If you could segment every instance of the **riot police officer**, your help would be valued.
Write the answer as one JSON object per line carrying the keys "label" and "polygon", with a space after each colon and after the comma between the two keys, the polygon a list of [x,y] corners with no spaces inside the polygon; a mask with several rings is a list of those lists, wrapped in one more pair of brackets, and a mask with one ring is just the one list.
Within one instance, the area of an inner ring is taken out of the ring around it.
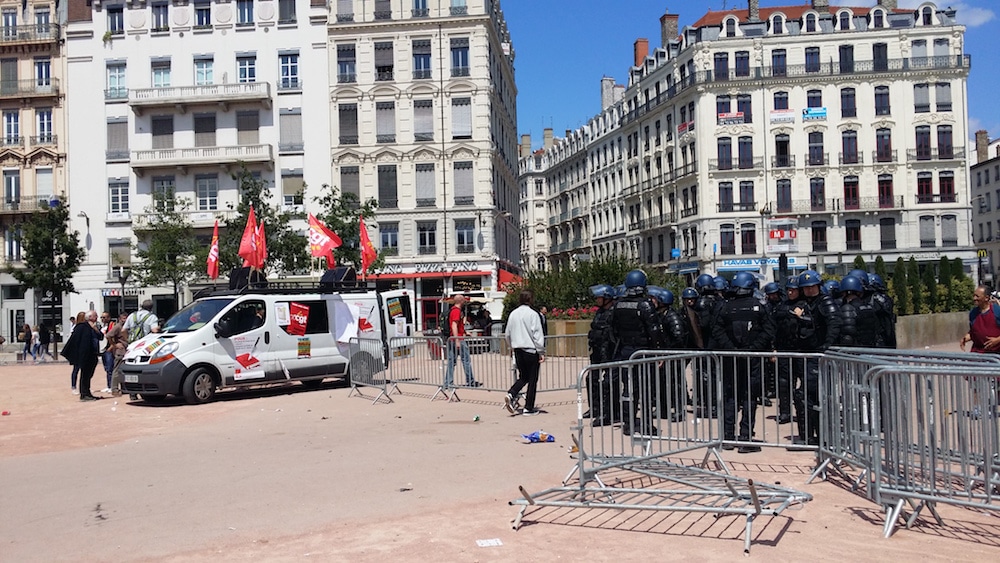
{"label": "riot police officer", "polygon": [[[672,291],[662,288],[657,288],[656,292],[651,294],[656,303],[661,325],[663,330],[663,348],[670,350],[681,350],[687,348],[688,338],[688,328],[686,318],[673,308],[674,296]],[[684,377],[684,367],[675,362],[670,362],[663,366],[665,379],[665,385],[660,386],[660,391],[657,401],[658,413],[663,419],[669,411],[671,422],[677,422],[684,420],[686,412],[686,403],[687,395]]]}
{"label": "riot police officer", "polygon": [[[779,352],[791,352],[798,351],[797,319],[792,312],[796,307],[803,307],[798,281],[798,275],[793,275],[786,282],[786,298],[775,307],[772,313],[776,334],[774,342],[774,351]],[[792,402],[793,390],[801,384],[801,377],[804,372],[804,367],[800,360],[776,357],[778,411],[777,424],[789,424],[792,420]],[[797,415],[804,417],[804,413],[797,411]]]}
{"label": "riot police officer", "polygon": [[897,347],[895,306],[892,297],[888,295],[884,281],[878,274],[869,275],[870,300],[878,319],[879,329],[877,333],[875,346],[880,347],[893,348]]}
{"label": "riot police officer", "polygon": [[[635,269],[629,272],[625,279],[625,295],[618,300],[612,308],[611,329],[619,337],[615,349],[614,361],[628,360],[633,353],[639,350],[660,348],[662,341],[662,328],[652,302],[646,294],[647,276],[642,270]],[[622,397],[623,406],[630,406],[628,410],[623,409],[622,413],[624,417],[623,432],[627,435],[631,434],[637,425],[637,403],[642,399],[635,396],[640,387],[639,379],[641,375],[634,366],[626,372],[631,376],[625,383],[628,387],[628,402]],[[638,428],[641,433],[654,433],[656,428]]]}
{"label": "riot police officer", "polygon": [[[762,304],[753,296],[756,280],[750,272],[738,272],[734,278],[732,287],[735,296],[721,307],[713,331],[713,341],[720,350],[770,351],[774,336],[774,324]],[[757,399],[761,392],[761,357],[742,358],[728,357],[723,363],[723,421],[724,439],[750,442],[753,437]],[[739,449],[740,454],[760,451],[760,447],[744,444]],[[737,404],[742,411],[739,427],[739,437],[735,435]]]}
{"label": "riot police officer", "polygon": [[840,308],[842,321],[839,345],[849,347],[874,347],[879,330],[879,323],[876,312],[872,303],[864,298],[864,289],[860,279],[850,275],[843,278],[840,283],[843,294],[843,302]]}
{"label": "riot police officer", "polygon": [[[768,407],[772,406],[771,399],[776,398],[776,361],[773,359],[764,362],[763,370],[764,386],[764,397],[763,404]],[[765,312],[774,320],[774,313],[776,309],[781,303],[783,299],[780,287],[776,282],[769,282],[763,287]],[[769,349],[774,349],[773,342]]]}
{"label": "riot police officer", "polygon": [[[712,328],[717,310],[723,300],[716,289],[715,278],[708,274],[701,274],[696,281],[696,289],[700,295],[694,307],[698,317],[696,333],[701,335],[703,341],[701,349],[708,350],[713,350],[712,335]],[[713,361],[706,356],[696,361],[695,375],[697,382],[694,386],[696,390],[695,405],[695,417],[700,418],[715,418],[717,414],[717,391],[715,365]]]}
{"label": "riot police officer", "polygon": [[[598,309],[593,318],[588,335],[588,341],[590,352],[590,361],[591,365],[610,362],[613,356],[615,336],[611,330],[611,308],[614,302],[615,289],[606,283],[590,287],[591,293],[595,298]],[[608,370],[592,371],[588,374],[587,391],[589,409],[584,413],[583,418],[593,417],[593,426],[612,424],[616,418],[610,408],[612,395],[617,400],[619,393],[614,393],[612,379]],[[621,385],[616,385],[619,391]]]}
{"label": "riot police officer", "polygon": [[[808,270],[799,275],[799,284],[805,299],[804,307],[797,307],[793,312],[797,319],[800,350],[811,352],[823,352],[836,344],[839,338],[841,326],[841,319],[839,307],[830,297],[822,294],[820,290],[821,278],[815,270]],[[820,404],[819,389],[819,361],[812,358],[805,361],[805,370],[802,389],[796,395],[796,412],[805,413],[805,420],[799,420],[798,436],[801,441],[810,445],[819,445]]]}

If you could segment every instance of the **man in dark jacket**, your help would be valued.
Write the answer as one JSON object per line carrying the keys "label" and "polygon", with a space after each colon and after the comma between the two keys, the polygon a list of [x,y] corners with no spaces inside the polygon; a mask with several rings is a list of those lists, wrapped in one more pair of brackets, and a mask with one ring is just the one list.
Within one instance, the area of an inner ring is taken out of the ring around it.
{"label": "man in dark jacket", "polygon": [[[657,368],[660,379],[656,401],[659,419],[669,417],[672,422],[679,422],[685,420],[687,394],[684,373],[685,365],[677,362],[666,362]],[[673,291],[657,287],[655,293],[650,289],[650,296],[654,299],[663,332],[663,348],[669,350],[683,350],[688,346],[688,328],[686,318],[673,308],[674,296]]]}
{"label": "man in dark jacket", "polygon": [[[722,300],[714,286],[714,277],[708,274],[702,274],[697,278],[695,287],[699,294],[695,307],[698,317],[698,327],[697,332],[703,337],[702,350],[713,350],[712,334],[715,314]],[[717,414],[717,401],[716,368],[715,363],[706,357],[696,361],[695,375],[697,379],[695,405],[695,417],[700,418],[715,418]]]}
{"label": "man in dark jacket", "polygon": [[[776,334],[774,342],[774,350],[780,352],[793,352],[798,351],[797,317],[791,312],[796,308],[803,307],[797,275],[793,275],[786,282],[786,298],[775,307],[772,313]],[[792,403],[793,390],[802,384],[802,380],[805,370],[803,362],[797,359],[783,358],[778,357],[777,362],[777,370],[778,424],[789,424],[792,420]],[[798,416],[805,416],[800,411]]]}
{"label": "man in dark jacket", "polygon": [[843,299],[840,309],[842,322],[839,340],[839,345],[847,347],[874,347],[880,329],[877,314],[871,302],[864,298],[864,289],[860,279],[850,275],[843,278],[840,283]]}
{"label": "man in dark jacket", "polygon": [[[808,270],[799,275],[799,284],[805,299],[804,307],[797,307],[793,312],[797,318],[799,349],[808,352],[824,352],[838,342],[842,321],[839,308],[831,298],[820,291],[821,277],[815,270]],[[796,411],[806,413],[805,420],[799,420],[798,436],[801,441],[810,445],[819,445],[820,404],[819,389],[819,363],[817,359],[810,359],[805,362],[804,387],[796,395]]]}
{"label": "man in dark jacket", "polygon": [[[590,361],[591,365],[611,362],[613,355],[615,338],[611,328],[612,307],[614,303],[614,288],[606,283],[590,287],[591,294],[595,297],[598,308],[592,321],[588,336],[588,341],[590,352]],[[620,405],[621,382],[612,377],[610,370],[591,370],[587,377],[587,392],[589,409],[584,413],[583,418],[591,417],[593,426],[610,425],[621,420],[621,414],[613,412],[612,405]]]}
{"label": "man in dark jacket", "polygon": [[[732,285],[736,296],[722,306],[713,330],[713,340],[719,350],[770,351],[775,332],[773,322],[762,304],[753,296],[756,280],[750,272],[739,272],[734,278]],[[723,377],[724,439],[750,443],[753,437],[756,409],[756,402],[761,392],[761,357],[742,358],[730,357],[723,362]],[[739,449],[740,454],[760,451],[759,447],[744,443]],[[735,434],[737,403],[742,411],[738,438]]]}
{"label": "man in dark jacket", "polygon": [[[628,360],[633,353],[639,350],[660,348],[662,341],[662,329],[653,304],[646,294],[647,276],[642,270],[633,270],[625,276],[625,295],[616,302],[612,308],[611,329],[618,337],[614,359],[616,361]],[[622,431],[627,435],[631,435],[634,429],[646,434],[656,433],[656,428],[638,428],[637,412],[638,408],[636,393],[640,387],[639,377],[643,376],[633,369],[626,383],[630,392],[622,397],[623,409],[624,422]]]}
{"label": "man in dark jacket", "polygon": [[879,327],[875,339],[875,347],[897,348],[895,303],[892,297],[888,295],[884,282],[880,276],[872,273],[869,277],[869,285],[870,293],[867,297],[877,317]]}

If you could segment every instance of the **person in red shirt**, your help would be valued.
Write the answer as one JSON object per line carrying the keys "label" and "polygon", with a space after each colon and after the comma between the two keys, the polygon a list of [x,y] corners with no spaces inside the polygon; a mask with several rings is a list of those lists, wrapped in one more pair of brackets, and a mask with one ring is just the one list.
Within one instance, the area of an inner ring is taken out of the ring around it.
{"label": "person in red shirt", "polygon": [[449,312],[448,321],[450,328],[450,337],[447,343],[447,353],[448,363],[443,388],[448,389],[454,388],[454,370],[460,354],[466,379],[466,387],[481,387],[481,383],[475,380],[472,368],[470,353],[467,341],[465,340],[464,305],[468,299],[463,295],[459,294],[454,296],[453,306]]}
{"label": "person in red shirt", "polygon": [[969,315],[970,323],[969,332],[964,335],[960,343],[960,348],[964,351],[967,343],[971,343],[971,352],[978,353],[1000,353],[1000,326],[996,314],[1000,307],[990,296],[988,288],[980,284],[974,291],[973,300],[974,305]]}

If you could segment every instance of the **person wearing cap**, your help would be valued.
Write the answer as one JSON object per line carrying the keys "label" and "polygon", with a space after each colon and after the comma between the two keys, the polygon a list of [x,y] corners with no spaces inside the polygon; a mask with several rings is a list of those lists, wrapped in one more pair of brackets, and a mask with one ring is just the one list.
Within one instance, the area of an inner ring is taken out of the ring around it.
{"label": "person wearing cap", "polygon": [[[822,294],[820,286],[822,282],[820,275],[815,270],[808,270],[799,275],[799,284],[805,299],[804,305],[793,310],[798,322],[799,349],[808,352],[824,352],[837,343],[839,339],[842,321],[839,308],[832,298]],[[819,445],[819,427],[820,423],[819,398],[819,359],[811,358],[806,360],[803,386],[796,394],[796,411],[805,413],[805,420],[799,420],[798,435],[800,442],[812,445]]]}

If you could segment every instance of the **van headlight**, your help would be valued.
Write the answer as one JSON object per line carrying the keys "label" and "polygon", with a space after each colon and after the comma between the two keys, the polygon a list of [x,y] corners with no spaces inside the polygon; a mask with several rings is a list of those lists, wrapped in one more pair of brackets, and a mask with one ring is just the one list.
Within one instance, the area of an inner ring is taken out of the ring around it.
{"label": "van headlight", "polygon": [[149,363],[152,364],[164,362],[174,358],[173,354],[179,347],[179,343],[175,342],[171,342],[162,346],[155,351],[151,357]]}

